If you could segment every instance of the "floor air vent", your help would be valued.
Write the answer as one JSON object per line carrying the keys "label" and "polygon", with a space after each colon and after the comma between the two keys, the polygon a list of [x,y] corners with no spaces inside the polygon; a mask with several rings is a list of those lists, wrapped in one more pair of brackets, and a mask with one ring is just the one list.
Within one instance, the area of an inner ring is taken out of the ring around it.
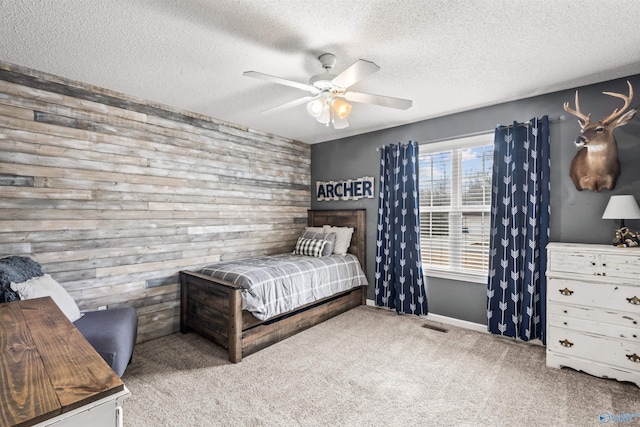
{"label": "floor air vent", "polygon": [[431,324],[426,323],[421,326],[424,328],[434,330],[440,332],[447,333],[449,330],[443,327]]}

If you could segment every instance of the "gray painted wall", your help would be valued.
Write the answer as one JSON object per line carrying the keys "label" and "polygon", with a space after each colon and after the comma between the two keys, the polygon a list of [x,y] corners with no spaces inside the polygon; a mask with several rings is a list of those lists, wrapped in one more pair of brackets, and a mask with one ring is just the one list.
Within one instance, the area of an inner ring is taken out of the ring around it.
{"label": "gray painted wall", "polygon": [[[573,108],[575,89],[572,89],[440,117],[403,126],[313,145],[311,151],[311,183],[314,190],[316,181],[338,180],[370,176],[376,177],[376,197],[379,180],[379,153],[375,148],[392,143],[412,141],[425,142],[457,137],[493,129],[496,124],[509,124],[547,115],[554,120],[551,125],[551,217],[550,240],[560,242],[609,244],[618,225],[613,221],[600,219],[611,194],[632,194],[640,201],[640,114],[626,125],[615,130],[622,171],[615,190],[598,193],[576,190],[569,176],[569,165],[576,151],[573,141],[580,131],[577,118],[564,112],[563,103],[568,100]],[[430,312],[486,325],[486,285],[482,284],[427,277],[427,294]],[[626,79],[640,92],[640,74],[629,77],[578,88],[582,113],[590,113],[593,121],[598,120],[622,105],[622,100],[602,94],[603,91],[627,93]],[[311,208],[319,209],[363,208],[367,210],[367,276],[370,282],[367,298],[374,299],[373,285],[377,210],[377,198],[354,201],[317,201],[312,195]],[[627,225],[634,230],[640,229],[640,220],[627,221]],[[638,95],[631,105],[636,108],[639,104]]]}

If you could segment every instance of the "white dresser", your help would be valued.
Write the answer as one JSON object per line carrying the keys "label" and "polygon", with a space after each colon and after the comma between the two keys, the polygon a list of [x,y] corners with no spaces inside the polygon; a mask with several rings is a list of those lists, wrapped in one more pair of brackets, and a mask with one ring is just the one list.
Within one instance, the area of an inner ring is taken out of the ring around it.
{"label": "white dresser", "polygon": [[640,247],[630,248],[621,248],[605,245],[550,243],[547,247],[548,258],[547,269],[547,340],[546,365],[553,368],[570,367],[597,376],[633,382],[640,387]]}

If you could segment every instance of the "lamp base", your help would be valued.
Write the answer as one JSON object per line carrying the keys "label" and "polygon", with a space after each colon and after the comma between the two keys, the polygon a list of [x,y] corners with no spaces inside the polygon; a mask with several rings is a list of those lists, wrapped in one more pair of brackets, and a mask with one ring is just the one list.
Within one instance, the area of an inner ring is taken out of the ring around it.
{"label": "lamp base", "polygon": [[640,232],[635,232],[630,231],[627,227],[623,226],[620,229],[616,230],[616,235],[613,241],[613,245],[619,247],[633,247],[640,246]]}

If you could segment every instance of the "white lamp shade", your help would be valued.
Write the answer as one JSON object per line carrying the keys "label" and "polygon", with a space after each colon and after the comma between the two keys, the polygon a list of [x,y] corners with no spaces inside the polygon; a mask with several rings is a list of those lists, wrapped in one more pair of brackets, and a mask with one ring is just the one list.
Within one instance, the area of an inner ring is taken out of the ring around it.
{"label": "white lamp shade", "polygon": [[317,121],[323,124],[327,124],[328,125],[331,119],[331,114],[329,105],[325,102],[324,104],[323,102],[323,108],[320,115],[316,118]]}
{"label": "white lamp shade", "polygon": [[334,128],[337,129],[343,129],[349,126],[349,121],[345,118],[340,118],[339,116],[335,115],[332,120]]}
{"label": "white lamp shade", "polygon": [[634,196],[632,195],[612,195],[602,216],[602,219],[615,219],[619,220],[630,219],[640,219],[640,208]]}
{"label": "white lamp shade", "polygon": [[310,115],[315,118],[319,118],[322,113],[324,109],[324,104],[323,100],[319,99],[314,99],[316,100],[313,100],[307,104],[307,110]]}

